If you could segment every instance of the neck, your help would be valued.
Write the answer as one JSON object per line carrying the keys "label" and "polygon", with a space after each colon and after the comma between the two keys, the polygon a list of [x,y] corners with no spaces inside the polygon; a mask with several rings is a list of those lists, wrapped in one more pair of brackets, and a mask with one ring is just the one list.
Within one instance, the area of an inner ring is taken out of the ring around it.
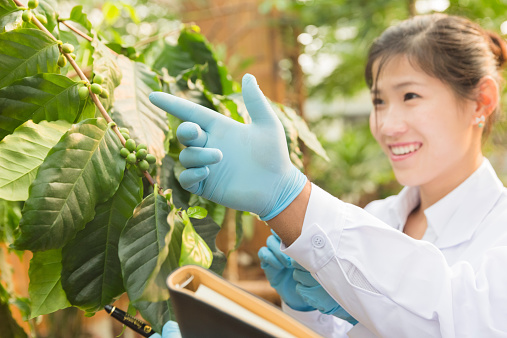
{"label": "neck", "polygon": [[420,208],[422,211],[426,209],[437,202],[455,189],[469,177],[479,168],[483,161],[483,156],[480,151],[476,156],[472,157],[468,163],[464,163],[457,171],[452,169],[442,175],[446,179],[436,179],[419,187],[420,201]]}

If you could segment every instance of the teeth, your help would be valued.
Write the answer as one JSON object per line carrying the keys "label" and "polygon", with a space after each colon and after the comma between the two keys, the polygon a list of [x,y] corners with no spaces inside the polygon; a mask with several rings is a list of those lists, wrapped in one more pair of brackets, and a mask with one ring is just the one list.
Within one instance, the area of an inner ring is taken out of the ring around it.
{"label": "teeth", "polygon": [[403,146],[393,146],[391,147],[391,151],[396,155],[402,155],[410,153],[415,151],[419,149],[421,145],[417,144],[409,144],[411,145]]}

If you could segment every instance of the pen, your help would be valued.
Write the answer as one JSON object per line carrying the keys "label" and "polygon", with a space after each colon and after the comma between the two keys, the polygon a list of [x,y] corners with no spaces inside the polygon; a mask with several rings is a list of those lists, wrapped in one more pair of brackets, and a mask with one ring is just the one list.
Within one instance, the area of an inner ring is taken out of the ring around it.
{"label": "pen", "polygon": [[119,309],[114,306],[109,305],[105,305],[104,309],[109,315],[141,335],[144,337],[149,337],[156,332],[147,324],[133,317],[127,313]]}

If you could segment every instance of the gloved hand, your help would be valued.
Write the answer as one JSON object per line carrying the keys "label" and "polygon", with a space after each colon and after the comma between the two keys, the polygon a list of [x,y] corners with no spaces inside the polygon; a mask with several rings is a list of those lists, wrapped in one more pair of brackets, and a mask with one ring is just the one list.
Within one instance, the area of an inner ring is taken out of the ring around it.
{"label": "gloved hand", "polygon": [[327,292],[314,278],[309,271],[308,271],[295,261],[292,259],[293,273],[293,280],[297,282],[296,289],[296,293],[308,304],[314,307],[321,312],[325,314],[330,314],[345,320],[354,325],[359,322],[355,319],[336,302]]}
{"label": "gloved hand", "polygon": [[162,332],[162,335],[156,333],[150,336],[152,338],[182,338],[177,322],[173,321],[169,321],[164,324]]}
{"label": "gloved hand", "polygon": [[188,147],[180,153],[180,163],[188,169],[182,172],[179,178],[180,183],[184,189],[217,203],[233,209],[256,213],[265,221],[272,219],[287,207],[301,192],[306,182],[306,178],[290,161],[284,130],[280,121],[259,88],[253,75],[247,74],[243,77],[243,99],[252,120],[252,124],[243,124],[202,106],[166,93],[154,92],[150,94],[150,102],[185,122],[178,127],[177,136],[181,143]]}
{"label": "gloved hand", "polygon": [[258,255],[260,259],[262,268],[270,284],[277,292],[283,301],[294,310],[305,311],[311,311],[316,309],[308,305],[301,296],[296,293],[296,282],[293,278],[293,274],[294,268],[292,267],[290,257],[280,251],[280,240],[276,234],[267,237],[267,247],[263,247],[259,250]]}

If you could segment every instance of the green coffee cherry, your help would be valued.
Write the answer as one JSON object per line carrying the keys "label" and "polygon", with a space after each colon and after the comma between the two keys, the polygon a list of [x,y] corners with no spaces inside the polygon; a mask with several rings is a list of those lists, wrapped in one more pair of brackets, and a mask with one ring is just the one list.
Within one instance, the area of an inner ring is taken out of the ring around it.
{"label": "green coffee cherry", "polygon": [[123,148],[120,150],[120,154],[123,158],[127,158],[130,153],[130,152],[127,148]]}
{"label": "green coffee cherry", "polygon": [[141,170],[145,171],[149,169],[149,163],[145,160],[141,160],[138,165]]}
{"label": "green coffee cherry", "polygon": [[30,10],[24,10],[22,14],[22,20],[26,22],[30,22],[32,19],[32,14]]}
{"label": "green coffee cherry", "polygon": [[29,0],[28,3],[28,7],[32,9],[36,8],[38,6],[39,2],[38,0]]}
{"label": "green coffee cherry", "polygon": [[131,139],[128,139],[125,144],[125,146],[128,150],[132,152],[133,151],[136,149],[136,144],[135,140]]}
{"label": "green coffee cherry", "polygon": [[107,90],[103,88],[102,87],[102,92],[98,95],[100,95],[100,97],[104,98],[108,98],[109,96],[109,94]]}
{"label": "green coffee cherry", "polygon": [[132,164],[132,165],[136,163],[137,161],[137,159],[135,155],[136,154],[130,153],[126,158],[127,163]]}
{"label": "green coffee cherry", "polygon": [[140,177],[143,177],[144,175],[143,169],[142,171],[138,166],[134,166],[136,174]]}
{"label": "green coffee cherry", "polygon": [[147,154],[147,150],[145,149],[141,149],[138,151],[136,151],[136,155],[137,159],[142,160],[144,160],[146,158]]}
{"label": "green coffee cherry", "polygon": [[95,94],[101,94],[103,89],[102,90],[102,86],[99,84],[93,83],[91,86],[91,91]]}
{"label": "green coffee cherry", "polygon": [[124,127],[120,128],[119,129],[119,130],[121,133],[125,133],[129,135],[130,133],[128,129],[126,128],[122,128]]}
{"label": "green coffee cherry", "polygon": [[57,62],[58,66],[63,67],[67,64],[67,59],[64,57],[66,56],[60,55]]}
{"label": "green coffee cherry", "polygon": [[36,14],[35,16],[39,22],[40,21],[43,24],[47,24],[48,21],[47,20],[46,16],[42,14]]}
{"label": "green coffee cherry", "polygon": [[72,57],[72,59],[76,60],[74,59],[76,59],[76,55],[73,53],[68,54]]}
{"label": "green coffee cherry", "polygon": [[102,84],[104,81],[104,77],[102,75],[98,74],[96,74],[93,79],[93,82],[98,84]]}
{"label": "green coffee cherry", "polygon": [[147,154],[145,160],[150,164],[152,164],[156,162],[156,158],[155,156],[151,154]]}
{"label": "green coffee cherry", "polygon": [[126,133],[122,132],[121,133],[122,135],[125,139],[126,140],[130,139],[130,135]]}
{"label": "green coffee cherry", "polygon": [[78,89],[78,93],[81,100],[85,100],[89,95],[89,91],[87,87],[85,86],[83,86]]}
{"label": "green coffee cherry", "polygon": [[138,151],[142,149],[143,149],[147,150],[147,146],[146,144],[142,144],[142,143],[138,145],[136,149],[136,151]]}
{"label": "green coffee cherry", "polygon": [[62,45],[62,49],[64,53],[72,53],[74,50],[74,46],[72,44],[66,43]]}

